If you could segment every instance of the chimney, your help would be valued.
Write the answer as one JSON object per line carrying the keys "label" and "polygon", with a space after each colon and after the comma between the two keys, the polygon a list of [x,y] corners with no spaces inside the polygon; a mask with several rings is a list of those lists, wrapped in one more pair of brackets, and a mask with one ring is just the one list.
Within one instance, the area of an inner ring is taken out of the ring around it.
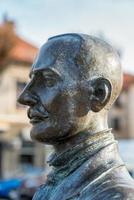
{"label": "chimney", "polygon": [[2,26],[5,28],[7,28],[5,29],[11,32],[15,32],[15,22],[14,21],[9,19],[7,14],[5,13],[3,16],[3,21]]}

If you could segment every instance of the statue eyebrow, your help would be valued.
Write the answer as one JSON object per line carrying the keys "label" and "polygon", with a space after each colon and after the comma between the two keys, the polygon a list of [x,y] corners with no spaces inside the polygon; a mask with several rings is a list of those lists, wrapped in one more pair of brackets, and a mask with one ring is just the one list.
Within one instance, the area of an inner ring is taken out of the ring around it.
{"label": "statue eyebrow", "polygon": [[41,73],[42,72],[46,72],[46,74],[49,73],[47,74],[52,73],[53,73],[57,75],[60,79],[62,79],[62,75],[54,68],[47,68],[43,69],[39,69],[32,71],[32,69],[29,75],[30,79],[31,78],[33,74]]}
{"label": "statue eyebrow", "polygon": [[49,75],[49,73],[53,73],[60,77],[61,79],[61,74],[54,68],[47,68],[41,71],[48,73]]}

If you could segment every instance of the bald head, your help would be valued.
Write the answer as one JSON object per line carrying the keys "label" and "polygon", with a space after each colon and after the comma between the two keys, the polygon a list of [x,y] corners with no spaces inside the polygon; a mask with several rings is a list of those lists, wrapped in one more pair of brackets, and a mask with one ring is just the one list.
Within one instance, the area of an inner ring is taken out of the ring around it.
{"label": "bald head", "polygon": [[[115,101],[119,94],[122,87],[122,71],[119,57],[115,49],[110,45],[104,41],[98,38],[91,36],[83,34],[77,34],[67,34],[55,36],[49,39],[48,42],[43,45],[40,51],[36,61],[32,67],[36,66],[36,71],[38,65],[42,69],[45,67],[43,61],[45,60],[46,67],[51,66],[55,64],[62,70],[61,68],[66,68],[67,74],[68,76],[72,76],[71,68],[73,68],[74,73],[79,77],[79,80],[88,80],[96,78],[104,78],[110,81],[112,89],[111,96],[108,108]],[[68,65],[62,65],[62,63],[68,63]]]}

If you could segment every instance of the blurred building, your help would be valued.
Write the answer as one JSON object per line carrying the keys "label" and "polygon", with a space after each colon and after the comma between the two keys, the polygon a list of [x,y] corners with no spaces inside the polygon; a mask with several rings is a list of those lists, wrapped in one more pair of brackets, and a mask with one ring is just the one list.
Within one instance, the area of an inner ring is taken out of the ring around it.
{"label": "blurred building", "polygon": [[29,132],[30,126],[27,119],[26,114],[26,110],[24,106],[19,105],[16,101],[17,97],[20,93],[26,84],[28,80],[28,76],[30,68],[38,48],[20,38],[15,31],[15,24],[11,21],[5,19],[3,23],[0,26],[0,41],[4,41],[0,48],[0,110],[0,173],[1,177],[6,177],[11,176],[21,169],[26,166],[31,166],[44,167],[45,161],[45,155],[44,146],[37,143],[33,143],[30,139]]}
{"label": "blurred building", "polygon": [[[26,166],[45,167],[45,154],[49,154],[47,153],[48,147],[46,150],[43,145],[36,143],[32,142],[29,135],[30,130],[30,126],[27,119],[26,114],[26,107],[21,105],[16,102],[17,97],[25,86],[28,81],[28,76],[32,62],[38,49],[33,45],[22,39],[16,34],[15,25],[12,21],[10,21],[5,18],[4,22],[0,26],[0,176],[7,177],[12,176],[18,172],[16,171],[22,170]],[[134,97],[134,76],[128,74],[124,74],[124,80],[123,89],[120,96],[115,103],[112,108],[109,117],[110,127],[113,127],[115,135],[119,138],[134,138],[134,105],[133,101]]]}
{"label": "blurred building", "polygon": [[109,119],[110,127],[112,127],[116,137],[119,138],[131,139],[132,137],[134,140],[134,76],[129,74],[124,74],[124,78],[123,87],[122,91],[120,95],[113,106],[112,107],[111,111],[109,113]]}

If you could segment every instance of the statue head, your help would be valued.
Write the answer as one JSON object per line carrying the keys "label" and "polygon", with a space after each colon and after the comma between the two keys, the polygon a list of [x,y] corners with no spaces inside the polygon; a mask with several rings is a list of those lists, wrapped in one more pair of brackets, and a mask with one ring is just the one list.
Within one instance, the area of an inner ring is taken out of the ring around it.
{"label": "statue head", "polygon": [[60,35],[51,38],[41,47],[30,72],[30,81],[24,89],[18,100],[20,103],[29,106],[28,112],[28,116],[32,125],[31,134],[32,138],[41,142],[49,143],[51,144],[56,143],[71,137],[81,132],[90,131],[93,135],[93,133],[107,128],[107,113],[109,109],[118,96],[122,86],[122,73],[119,58],[115,50],[108,44],[100,39],[92,36],[81,34],[66,34]]}

